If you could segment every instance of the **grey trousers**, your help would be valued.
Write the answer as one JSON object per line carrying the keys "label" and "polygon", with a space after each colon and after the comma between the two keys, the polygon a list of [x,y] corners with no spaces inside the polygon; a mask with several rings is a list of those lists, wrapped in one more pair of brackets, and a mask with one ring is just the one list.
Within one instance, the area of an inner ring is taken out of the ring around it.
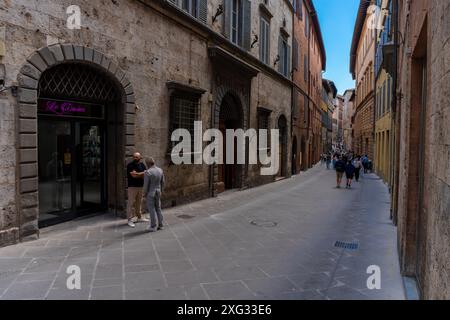
{"label": "grey trousers", "polygon": [[[153,229],[154,228],[158,225],[159,226],[163,226],[163,218],[161,208],[161,191],[156,191],[154,196],[148,195],[146,200],[147,204],[148,211],[150,215],[150,225]],[[158,218],[158,222],[157,224],[156,218]]]}

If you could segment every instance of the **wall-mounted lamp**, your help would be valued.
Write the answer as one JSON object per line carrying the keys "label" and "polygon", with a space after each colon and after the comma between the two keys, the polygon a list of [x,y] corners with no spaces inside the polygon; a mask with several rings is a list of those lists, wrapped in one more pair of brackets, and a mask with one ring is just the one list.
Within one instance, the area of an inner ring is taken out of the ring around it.
{"label": "wall-mounted lamp", "polygon": [[224,9],[223,5],[219,5],[215,14],[212,19],[213,24],[217,19],[218,17],[224,13]]}
{"label": "wall-mounted lamp", "polygon": [[274,63],[274,67],[277,65],[280,60],[280,56],[278,55],[277,55],[275,60]]}
{"label": "wall-mounted lamp", "polygon": [[251,45],[251,47],[252,49],[259,40],[258,34],[257,36],[255,33],[254,38],[254,39]]}
{"label": "wall-mounted lamp", "polygon": [[0,87],[0,93],[4,92],[5,91],[10,89],[11,91],[11,93],[13,97],[17,97],[18,93],[18,86],[16,85],[14,85],[6,87],[2,85]]}

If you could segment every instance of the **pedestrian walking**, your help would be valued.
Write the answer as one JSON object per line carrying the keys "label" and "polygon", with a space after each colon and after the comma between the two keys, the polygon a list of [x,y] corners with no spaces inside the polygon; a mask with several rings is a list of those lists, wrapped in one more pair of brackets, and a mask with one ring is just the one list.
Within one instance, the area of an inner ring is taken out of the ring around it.
{"label": "pedestrian walking", "polygon": [[345,171],[346,165],[345,161],[341,158],[338,158],[335,165],[336,174],[337,182],[337,188],[341,188],[341,186],[343,175]]}
{"label": "pedestrian walking", "polygon": [[353,164],[355,168],[355,181],[358,182],[359,182],[361,167],[362,169],[361,157],[358,155],[357,155],[353,163]]}
{"label": "pedestrian walking", "polygon": [[334,154],[333,157],[332,164],[334,170],[335,168],[336,163],[338,159],[338,158],[337,154]]}
{"label": "pedestrian walking", "polygon": [[365,175],[368,171],[369,160],[367,155],[364,155],[361,159],[364,170]]}
{"label": "pedestrian walking", "polygon": [[348,188],[350,189],[352,184],[352,180],[354,179],[355,172],[355,168],[351,160],[348,160],[345,169],[346,177],[347,181],[346,188]]}
{"label": "pedestrian walking", "polygon": [[332,161],[331,158],[331,154],[327,154],[326,157],[326,162],[327,170],[331,169],[330,168],[331,162]]}
{"label": "pedestrian walking", "polygon": [[150,232],[154,232],[157,230],[162,230],[164,226],[163,221],[163,217],[161,207],[161,195],[164,188],[165,180],[164,173],[162,169],[156,166],[155,162],[153,158],[147,158],[146,162],[148,169],[145,173],[144,177],[144,181],[143,192],[146,199],[148,210],[150,214],[150,225],[148,229]]}
{"label": "pedestrian walking", "polygon": [[134,229],[136,222],[147,222],[148,219],[143,218],[141,211],[141,207],[143,195],[142,189],[144,184],[144,173],[146,169],[145,165],[142,162],[142,157],[140,153],[135,153],[133,156],[133,160],[127,165],[128,195],[127,211],[128,225]]}

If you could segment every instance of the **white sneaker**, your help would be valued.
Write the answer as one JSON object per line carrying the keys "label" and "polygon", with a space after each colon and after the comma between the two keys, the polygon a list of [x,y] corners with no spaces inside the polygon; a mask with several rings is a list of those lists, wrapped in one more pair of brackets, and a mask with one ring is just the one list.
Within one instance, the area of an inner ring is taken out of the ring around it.
{"label": "white sneaker", "polygon": [[156,232],[156,228],[150,227],[147,228],[148,232],[152,232],[150,233]]}
{"label": "white sneaker", "polygon": [[150,220],[146,218],[141,218],[136,221],[138,223],[149,222]]}
{"label": "white sneaker", "polygon": [[136,226],[135,223],[131,220],[128,221],[128,226],[132,227],[133,228],[137,227]]}

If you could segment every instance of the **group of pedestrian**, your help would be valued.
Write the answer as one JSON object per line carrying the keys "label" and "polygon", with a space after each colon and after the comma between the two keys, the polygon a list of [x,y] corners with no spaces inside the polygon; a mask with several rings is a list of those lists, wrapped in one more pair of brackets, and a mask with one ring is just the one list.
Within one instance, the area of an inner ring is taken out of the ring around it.
{"label": "group of pedestrian", "polygon": [[333,165],[336,172],[337,182],[337,188],[341,188],[342,180],[345,172],[346,180],[346,188],[351,190],[353,180],[359,182],[361,174],[361,170],[364,170],[364,173],[368,173],[371,169],[371,162],[366,154],[362,157],[358,155],[354,156],[353,152],[350,152],[343,155],[339,154],[335,154],[333,158]]}
{"label": "group of pedestrian", "polygon": [[[127,216],[128,220],[128,225],[133,228],[136,227],[135,223],[151,221],[147,231],[154,232],[157,230],[162,230],[164,226],[161,205],[161,194],[163,190],[165,182],[164,174],[162,169],[157,167],[153,158],[146,158],[144,165],[141,153],[135,153],[131,162],[127,166],[128,194]],[[146,207],[147,211],[150,215],[150,220],[143,217],[142,207]]]}
{"label": "group of pedestrian", "polygon": [[330,170],[331,165],[332,161],[332,157],[331,153],[321,154],[321,161],[322,165],[326,165],[327,170]]}

